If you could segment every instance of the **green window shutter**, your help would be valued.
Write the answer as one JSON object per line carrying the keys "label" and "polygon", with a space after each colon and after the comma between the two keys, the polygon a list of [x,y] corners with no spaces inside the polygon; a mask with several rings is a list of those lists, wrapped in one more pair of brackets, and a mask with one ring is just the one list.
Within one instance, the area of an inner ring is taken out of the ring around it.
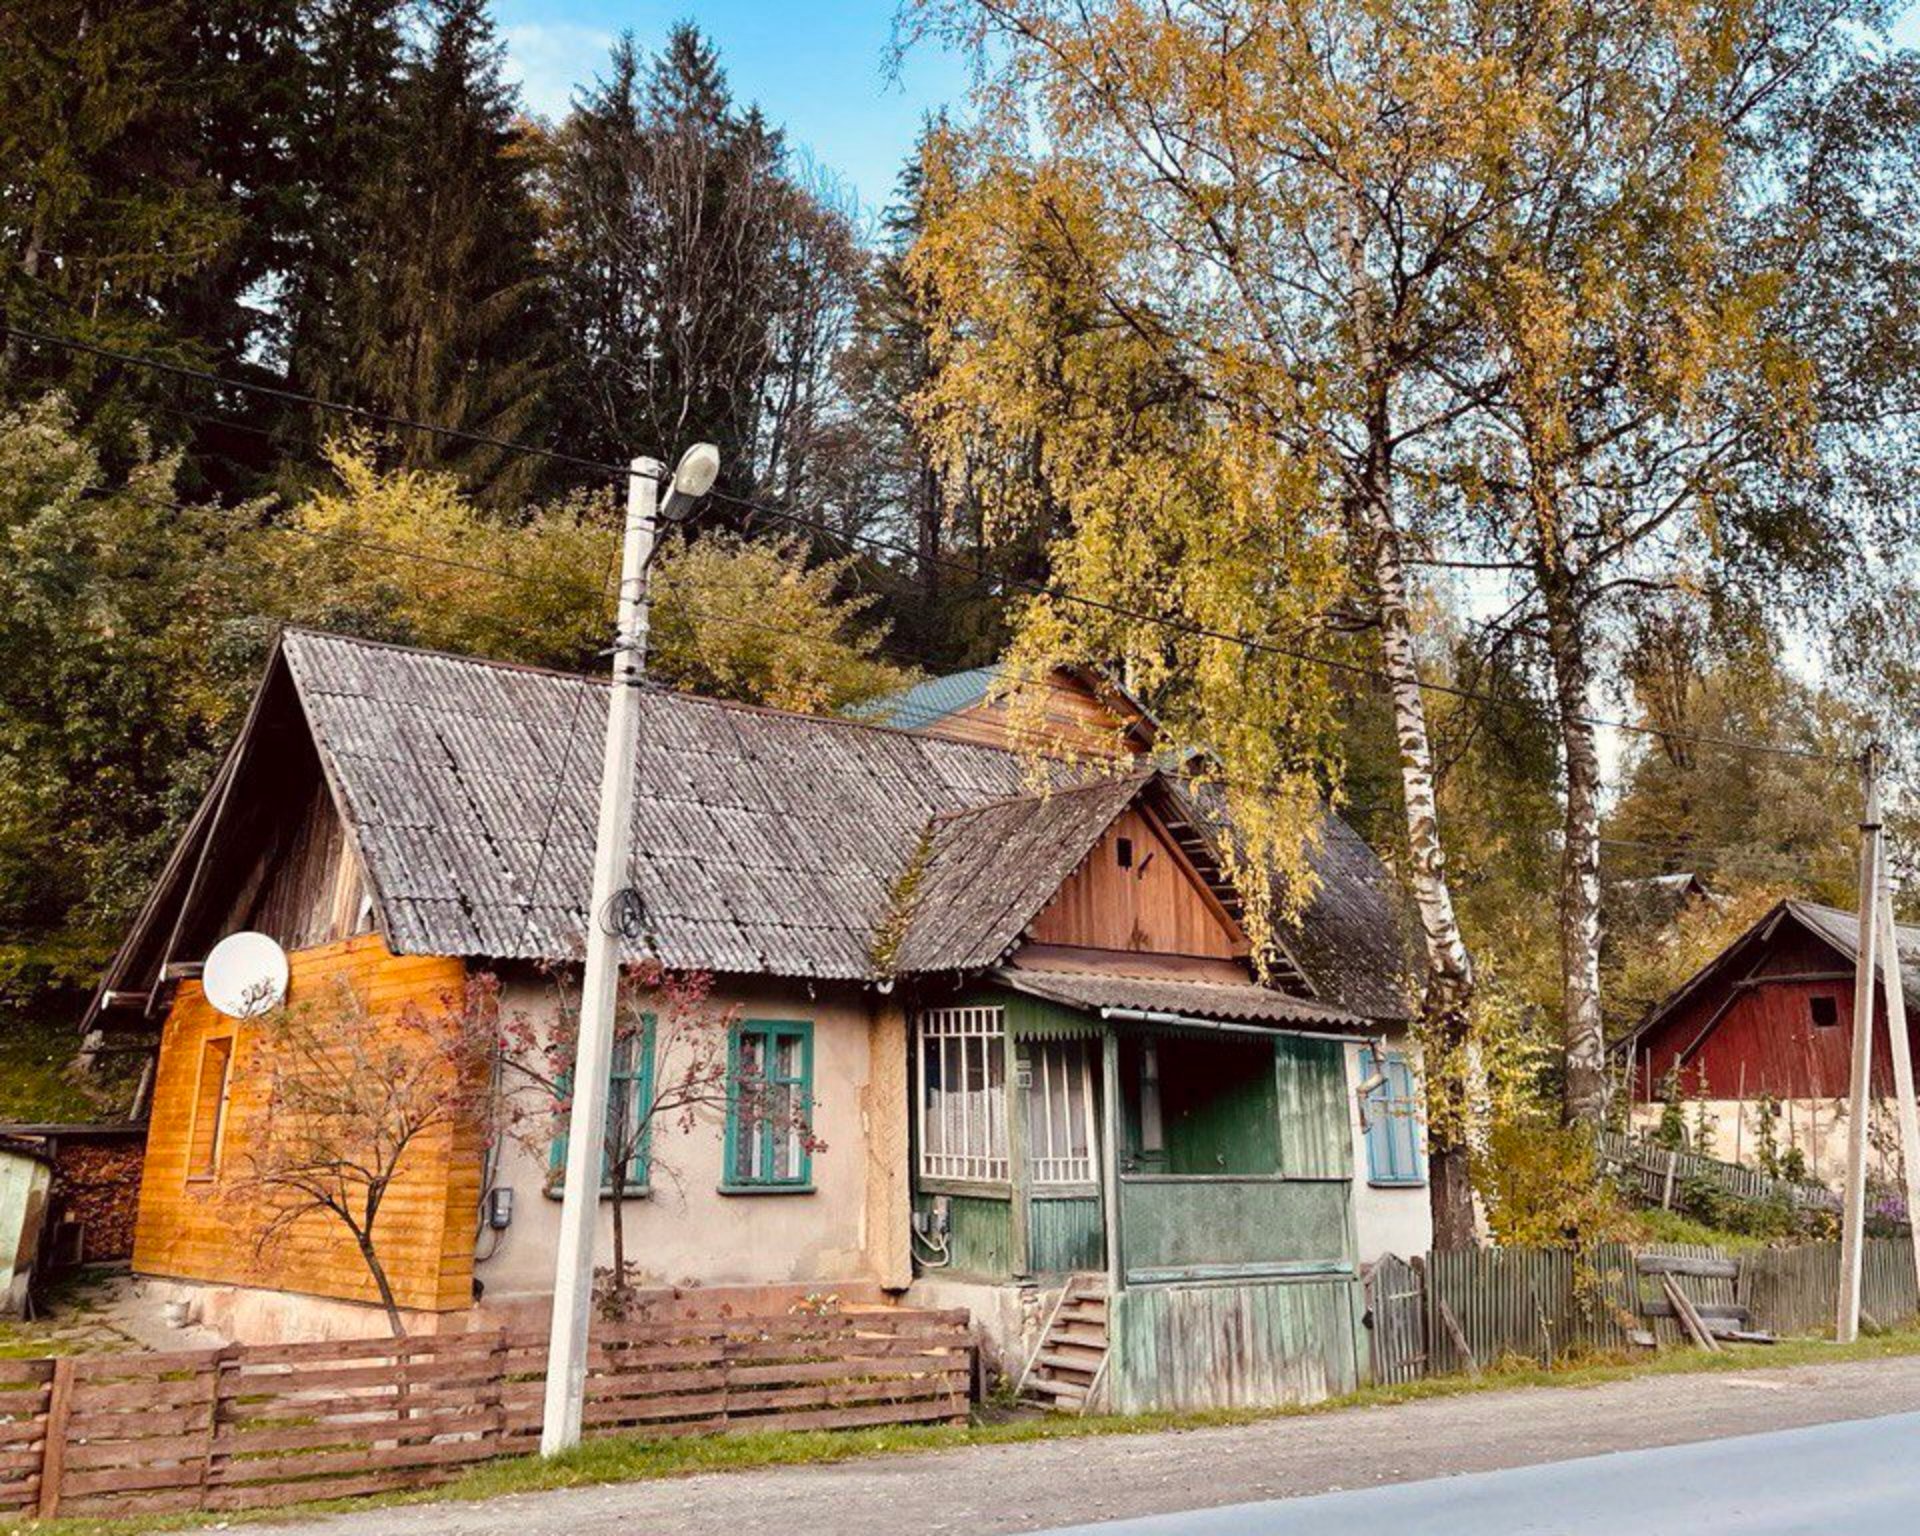
{"label": "green window shutter", "polygon": [[1351,1178],[1354,1172],[1349,1119],[1345,1099],[1347,1083],[1343,1043],[1287,1034],[1274,1037],[1280,1142],[1280,1173],[1291,1178]]}
{"label": "green window shutter", "polygon": [[723,1189],[807,1188],[811,1186],[811,1153],[808,1145],[813,1099],[813,1025],[807,1021],[748,1019],[736,1024],[730,1036],[728,1062],[729,1102],[725,1125]]}
{"label": "green window shutter", "polygon": [[[609,1079],[607,1146],[602,1149],[601,1190],[612,1188],[606,1170],[607,1152],[624,1140],[619,1117],[646,1113],[653,1103],[655,1076],[656,1017],[650,1014],[643,1016],[640,1033],[616,1039]],[[628,1165],[626,1189],[633,1192],[647,1188],[654,1127],[649,1122]],[[563,1181],[569,1142],[565,1116],[559,1116],[549,1155],[549,1186],[556,1187]],[[563,1095],[570,1091],[571,1075],[562,1075],[558,1085]]]}

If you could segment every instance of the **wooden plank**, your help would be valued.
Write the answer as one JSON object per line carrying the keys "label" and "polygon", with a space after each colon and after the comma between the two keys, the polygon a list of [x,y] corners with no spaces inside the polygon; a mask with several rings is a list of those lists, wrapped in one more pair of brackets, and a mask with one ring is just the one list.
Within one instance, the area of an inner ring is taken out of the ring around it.
{"label": "wooden plank", "polygon": [[1436,1296],[1437,1311],[1452,1343],[1466,1364],[1469,1375],[1476,1378],[1481,1375],[1480,1366],[1467,1340],[1466,1336],[1446,1299]]}
{"label": "wooden plank", "polygon": [[68,1447],[68,1428],[73,1405],[74,1381],[74,1360],[70,1357],[64,1357],[54,1362],[47,1416],[46,1435],[37,1512],[40,1519],[53,1518],[59,1511],[65,1458]]}
{"label": "wooden plank", "polygon": [[1739,1263],[1734,1259],[1648,1253],[1636,1255],[1636,1266],[1639,1272],[1646,1275],[1671,1275],[1734,1280],[1739,1275]]}
{"label": "wooden plank", "polygon": [[344,1452],[234,1460],[217,1469],[208,1481],[227,1486],[243,1483],[314,1479],[320,1482],[310,1496],[317,1498],[331,1497],[323,1482],[332,1475],[403,1468],[461,1464],[495,1457],[499,1453],[492,1438],[378,1448],[361,1448]]}
{"label": "wooden plank", "polygon": [[1720,1347],[1696,1312],[1671,1272],[1661,1273],[1662,1288],[1687,1333],[1699,1347],[1717,1353]]}

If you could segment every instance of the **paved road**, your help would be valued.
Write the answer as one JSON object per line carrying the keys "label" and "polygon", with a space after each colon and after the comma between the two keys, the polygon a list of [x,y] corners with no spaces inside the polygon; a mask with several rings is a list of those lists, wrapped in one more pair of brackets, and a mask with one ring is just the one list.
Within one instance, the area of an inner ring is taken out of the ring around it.
{"label": "paved road", "polygon": [[1480,1536],[1828,1536],[1835,1531],[1902,1533],[1920,1527],[1920,1413],[1891,1416],[1291,1500],[1264,1502],[1074,1527],[1051,1536],[1346,1536],[1369,1531],[1464,1533]]}
{"label": "paved road", "polygon": [[[1920,1356],[1878,1362],[1643,1378],[1588,1388],[1521,1389],[1185,1432],[1099,1437],[874,1458],[832,1466],[785,1468],[522,1495],[486,1503],[406,1505],[260,1529],[260,1536],[672,1536],[933,1536],[945,1532],[989,1536],[1452,1477],[1920,1410]],[[1854,1525],[1859,1532],[1920,1530],[1920,1519]],[[1450,1536],[1449,1522],[1423,1520],[1394,1528]],[[1641,1536],[1633,1520],[1615,1520],[1609,1536]]]}

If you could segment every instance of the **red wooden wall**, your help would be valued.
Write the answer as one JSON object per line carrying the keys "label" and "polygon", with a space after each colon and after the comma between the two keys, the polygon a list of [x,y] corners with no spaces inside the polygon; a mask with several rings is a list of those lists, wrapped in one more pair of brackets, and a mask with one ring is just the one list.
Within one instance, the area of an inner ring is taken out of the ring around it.
{"label": "red wooden wall", "polygon": [[[1636,1102],[1658,1100],[1663,1078],[1681,1056],[1680,1083],[1688,1098],[1839,1098],[1848,1094],[1852,1040],[1852,961],[1790,919],[1784,919],[1770,940],[1760,942],[1637,1041],[1633,1077]],[[1892,1092],[1885,1004],[1879,1000],[1873,1058],[1874,1091],[1878,1096]],[[1812,1020],[1812,1000],[1823,997],[1834,1000],[1836,1024],[1818,1027]],[[1909,1034],[1920,1057],[1920,1018],[1909,1019]],[[1717,1013],[1721,1017],[1698,1049],[1691,1049]]]}

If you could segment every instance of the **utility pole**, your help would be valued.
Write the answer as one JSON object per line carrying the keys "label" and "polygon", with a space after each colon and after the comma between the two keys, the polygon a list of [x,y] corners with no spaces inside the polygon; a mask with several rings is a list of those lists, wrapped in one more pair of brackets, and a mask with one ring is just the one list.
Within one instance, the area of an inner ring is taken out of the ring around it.
{"label": "utility pole", "polygon": [[[648,568],[654,551],[656,512],[663,469],[657,460],[641,456],[630,464],[617,623],[609,697],[572,1091],[540,1449],[548,1457],[579,1443],[581,1433],[602,1159],[621,961],[621,930],[611,918],[630,869],[632,812],[648,625]],[[667,495],[666,517],[682,516],[710,488],[718,472],[718,450],[701,443],[684,455]]]}
{"label": "utility pole", "polygon": [[[1895,1092],[1896,1118],[1900,1133],[1906,1206],[1910,1225],[1920,1210],[1920,1107],[1916,1107],[1914,1071],[1891,887],[1883,854],[1879,909],[1883,992],[1886,1002]],[[1920,1286],[1920,1240],[1911,1245],[1917,1282]]]}
{"label": "utility pole", "polygon": [[1871,742],[1864,753],[1857,955],[1853,1008],[1847,1163],[1845,1181],[1836,1339],[1844,1344],[1858,1337],[1861,1301],[1866,1166],[1870,1108],[1871,1073],[1881,932],[1880,907],[1882,833],[1880,777],[1881,747]]}

